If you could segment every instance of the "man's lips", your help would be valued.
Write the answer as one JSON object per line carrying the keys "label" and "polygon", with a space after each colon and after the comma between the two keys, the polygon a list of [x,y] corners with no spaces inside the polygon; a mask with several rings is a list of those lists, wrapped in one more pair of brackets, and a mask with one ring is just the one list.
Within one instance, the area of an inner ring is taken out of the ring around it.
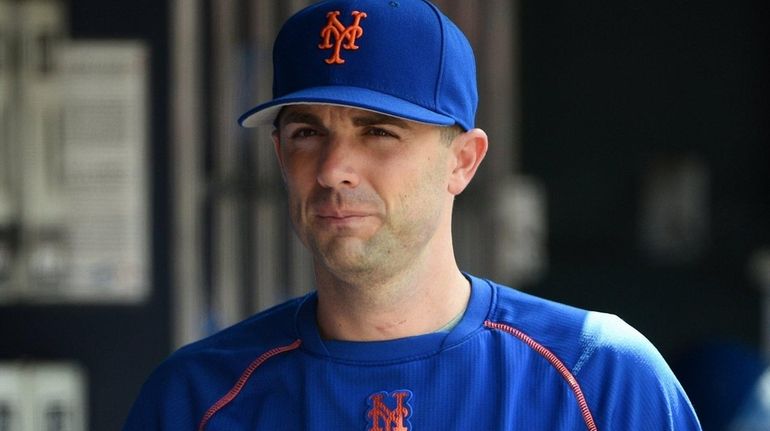
{"label": "man's lips", "polygon": [[361,212],[321,212],[316,214],[316,216],[321,218],[338,219],[350,218],[359,217],[365,217],[369,215],[369,214]]}
{"label": "man's lips", "polygon": [[353,223],[373,215],[372,213],[359,210],[349,210],[327,209],[325,210],[318,210],[313,213],[314,217],[320,221],[326,223]]}

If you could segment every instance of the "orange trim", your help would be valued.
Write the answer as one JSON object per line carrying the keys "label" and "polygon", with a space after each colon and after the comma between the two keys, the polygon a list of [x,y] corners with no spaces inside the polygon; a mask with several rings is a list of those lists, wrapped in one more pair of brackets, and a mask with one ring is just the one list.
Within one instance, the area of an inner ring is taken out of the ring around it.
{"label": "orange trim", "polygon": [[237,397],[256,369],[269,359],[279,354],[298,349],[302,342],[299,339],[288,345],[277,347],[262,354],[249,365],[232,388],[228,392],[206,411],[199,424],[198,431],[203,431],[208,423],[214,415]]}
{"label": "orange trim", "polygon": [[566,381],[570,387],[576,398],[584,421],[589,431],[597,431],[596,425],[581,388],[575,377],[558,357],[554,353],[524,333],[508,325],[489,321],[485,321],[484,325],[489,328],[500,330],[515,336],[546,359],[560,374]]}

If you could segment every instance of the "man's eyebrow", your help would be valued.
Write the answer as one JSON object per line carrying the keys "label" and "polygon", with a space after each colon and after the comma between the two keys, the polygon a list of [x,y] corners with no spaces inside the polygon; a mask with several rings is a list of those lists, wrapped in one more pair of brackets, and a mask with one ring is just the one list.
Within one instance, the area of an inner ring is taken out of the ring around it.
{"label": "man's eyebrow", "polygon": [[312,113],[300,111],[292,110],[288,110],[281,114],[280,125],[285,125],[291,123],[301,123],[308,124],[314,126],[322,126],[322,122],[320,118]]}
{"label": "man's eyebrow", "polygon": [[365,113],[367,114],[358,115],[353,118],[353,124],[358,127],[362,127],[378,125],[391,125],[405,129],[411,129],[408,121],[399,118],[387,115],[376,113]]}
{"label": "man's eyebrow", "polygon": [[[364,127],[378,125],[391,125],[405,129],[411,129],[409,122],[399,118],[383,114],[372,112],[366,112],[354,116],[352,120],[355,127]],[[316,115],[310,112],[299,110],[294,110],[288,109],[280,113],[279,124],[281,126],[292,123],[300,123],[318,127],[323,127],[323,121]]]}

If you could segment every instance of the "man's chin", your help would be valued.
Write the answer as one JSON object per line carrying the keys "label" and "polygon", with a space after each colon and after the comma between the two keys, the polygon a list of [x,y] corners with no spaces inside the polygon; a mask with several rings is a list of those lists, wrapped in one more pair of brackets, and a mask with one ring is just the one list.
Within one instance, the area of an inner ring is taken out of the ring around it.
{"label": "man's chin", "polygon": [[355,239],[347,238],[343,240],[337,240],[321,248],[316,248],[314,253],[328,272],[332,273],[339,278],[358,277],[370,274],[383,263],[377,261],[375,254],[369,252],[361,240]]}
{"label": "man's chin", "polygon": [[336,250],[326,254],[324,254],[322,258],[326,266],[334,273],[348,273],[353,274],[371,272],[373,265],[365,255],[361,253],[345,252],[340,252],[340,250]]}

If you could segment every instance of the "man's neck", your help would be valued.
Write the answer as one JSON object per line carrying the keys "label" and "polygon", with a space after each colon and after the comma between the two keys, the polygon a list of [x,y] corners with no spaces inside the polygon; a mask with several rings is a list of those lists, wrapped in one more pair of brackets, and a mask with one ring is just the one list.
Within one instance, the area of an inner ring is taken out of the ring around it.
{"label": "man's neck", "polygon": [[318,321],[322,338],[349,341],[371,341],[395,339],[430,333],[439,330],[465,310],[470,296],[470,283],[454,264],[453,269],[433,272],[424,270],[414,273],[405,273],[376,283],[371,277],[367,282],[352,283],[343,281],[316,267],[319,300],[318,309]]}

